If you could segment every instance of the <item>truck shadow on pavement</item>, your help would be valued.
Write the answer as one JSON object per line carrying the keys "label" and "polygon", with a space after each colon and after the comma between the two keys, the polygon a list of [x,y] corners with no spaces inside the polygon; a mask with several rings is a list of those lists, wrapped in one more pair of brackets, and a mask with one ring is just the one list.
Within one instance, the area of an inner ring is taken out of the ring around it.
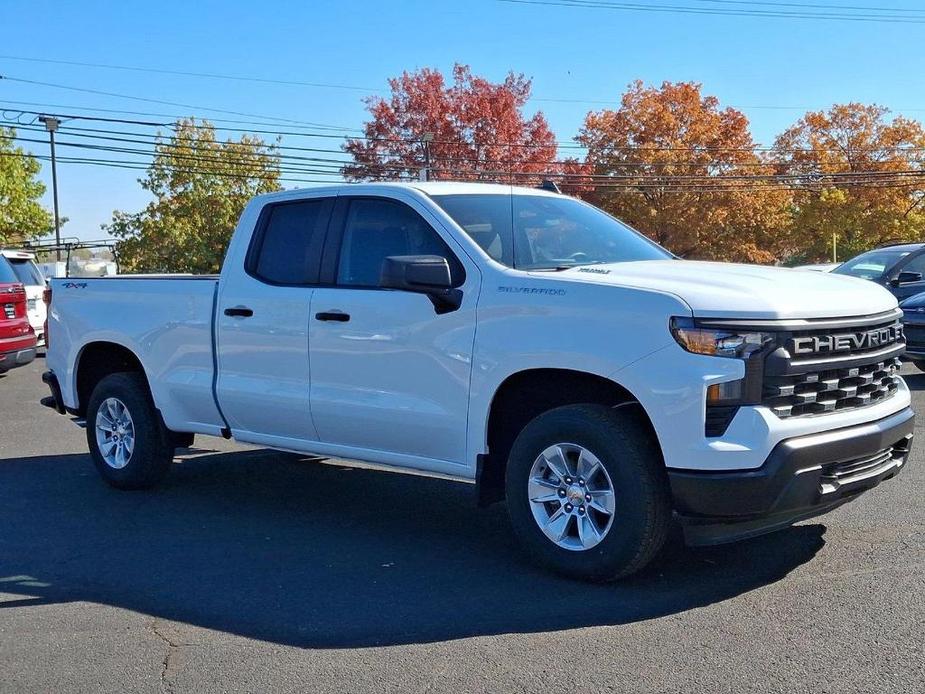
{"label": "truck shadow on pavement", "polygon": [[270,451],[207,453],[177,464],[161,488],[143,492],[118,492],[102,484],[86,454],[0,460],[0,593],[7,594],[0,611],[68,601],[89,601],[261,640],[305,648],[356,647],[418,643],[515,632],[544,632],[591,626],[625,624],[672,614],[728,599],[778,580],[813,557],[824,544],[822,524],[804,525],[736,545],[693,551],[674,544],[656,564],[627,582],[595,586],[560,578],[532,567],[520,558],[502,505],[477,511],[472,487],[445,481],[311,463]]}

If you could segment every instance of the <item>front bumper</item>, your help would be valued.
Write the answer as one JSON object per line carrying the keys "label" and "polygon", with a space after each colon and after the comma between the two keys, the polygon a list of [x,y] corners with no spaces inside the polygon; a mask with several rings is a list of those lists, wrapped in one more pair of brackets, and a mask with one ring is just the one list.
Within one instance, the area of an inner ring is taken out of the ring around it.
{"label": "front bumper", "polygon": [[35,358],[37,350],[33,347],[22,349],[18,349],[4,352],[0,352],[0,373],[4,372],[16,367],[30,364]]}
{"label": "front bumper", "polygon": [[667,469],[676,513],[683,526],[687,543],[691,545],[710,545],[744,539],[786,527],[794,523],[829,511],[898,474],[907,462],[913,437],[914,413],[908,407],[883,419],[843,428],[786,439],[778,443],[760,468],[754,470],[713,472]]}

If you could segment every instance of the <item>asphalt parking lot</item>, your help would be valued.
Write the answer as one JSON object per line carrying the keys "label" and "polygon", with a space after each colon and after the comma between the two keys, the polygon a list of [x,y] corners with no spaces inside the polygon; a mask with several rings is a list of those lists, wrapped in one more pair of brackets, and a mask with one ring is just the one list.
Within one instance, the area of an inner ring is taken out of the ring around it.
{"label": "asphalt parking lot", "polygon": [[[904,475],[825,517],[746,543],[695,551],[673,545],[653,567],[629,581],[604,587],[568,581],[535,570],[518,556],[503,507],[476,511],[471,486],[330,465],[199,437],[195,451],[181,457],[164,486],[150,492],[119,492],[104,486],[91,466],[82,429],[39,405],[43,359],[0,379],[0,692],[98,691],[525,692],[925,692],[925,436],[921,434]],[[925,411],[925,375],[906,367],[919,412]]]}

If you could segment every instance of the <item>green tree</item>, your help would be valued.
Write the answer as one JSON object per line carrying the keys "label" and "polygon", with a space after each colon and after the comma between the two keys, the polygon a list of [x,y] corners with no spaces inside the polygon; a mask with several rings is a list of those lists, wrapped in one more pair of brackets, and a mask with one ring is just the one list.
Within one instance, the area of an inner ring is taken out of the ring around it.
{"label": "green tree", "polygon": [[36,178],[41,168],[38,160],[30,156],[14,144],[15,129],[0,127],[0,246],[15,245],[22,241],[47,234],[52,226],[52,219],[48,211],[41,206],[39,200],[45,191],[45,186]]}
{"label": "green tree", "polygon": [[190,119],[177,121],[170,136],[159,136],[155,148],[155,157],[145,176],[138,182],[155,198],[138,213],[114,212],[112,222],[102,228],[118,239],[117,250],[121,272],[174,272],[209,273],[218,271],[237,220],[249,199],[258,194],[279,190],[280,161],[277,148],[252,135],[244,135],[238,140],[219,141],[212,123]]}

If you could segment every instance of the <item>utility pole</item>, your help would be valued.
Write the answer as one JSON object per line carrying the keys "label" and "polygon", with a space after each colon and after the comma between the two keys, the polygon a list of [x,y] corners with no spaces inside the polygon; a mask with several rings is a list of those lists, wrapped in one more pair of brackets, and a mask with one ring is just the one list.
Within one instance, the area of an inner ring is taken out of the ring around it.
{"label": "utility pole", "polygon": [[419,177],[421,181],[430,181],[430,175],[431,163],[430,144],[434,138],[434,132],[427,132],[422,135],[422,140],[424,151],[424,167],[420,172]]}
{"label": "utility pole", "polygon": [[51,163],[52,169],[53,197],[56,250],[56,260],[61,261],[60,236],[60,224],[57,183],[56,166],[55,139],[55,134],[60,124],[60,120],[52,116],[47,116],[41,115],[38,120],[44,124],[50,138]]}

